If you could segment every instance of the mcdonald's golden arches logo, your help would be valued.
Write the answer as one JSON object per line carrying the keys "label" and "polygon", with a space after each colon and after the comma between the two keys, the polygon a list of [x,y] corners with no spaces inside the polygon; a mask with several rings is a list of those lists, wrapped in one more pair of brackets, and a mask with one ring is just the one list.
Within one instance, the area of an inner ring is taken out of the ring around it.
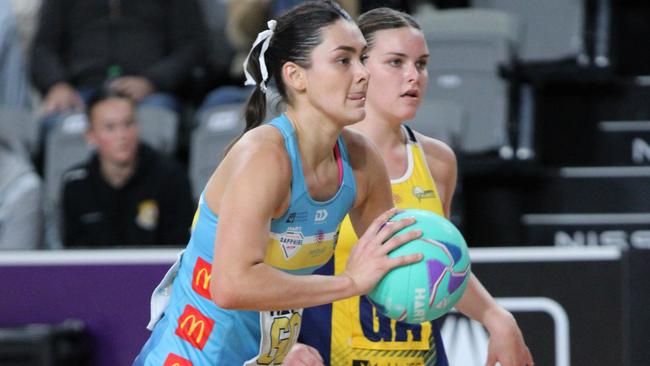
{"label": "mcdonald's golden arches logo", "polygon": [[163,365],[164,366],[193,366],[192,362],[188,360],[173,353],[169,353]]}
{"label": "mcdonald's golden arches logo", "polygon": [[198,256],[193,273],[192,282],[192,287],[195,292],[211,301],[210,290],[211,268],[211,264],[199,257]]}
{"label": "mcdonald's golden arches logo", "polygon": [[175,332],[176,335],[192,344],[196,348],[202,350],[205,345],[214,325],[214,320],[211,319],[203,315],[200,311],[188,304],[185,308],[183,313],[178,320],[178,326]]}

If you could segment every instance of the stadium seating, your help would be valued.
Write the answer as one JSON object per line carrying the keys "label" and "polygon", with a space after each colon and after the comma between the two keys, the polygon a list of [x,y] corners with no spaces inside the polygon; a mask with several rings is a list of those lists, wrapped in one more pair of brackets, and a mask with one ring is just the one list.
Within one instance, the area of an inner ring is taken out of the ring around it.
{"label": "stadium seating", "polygon": [[65,171],[87,159],[90,154],[91,149],[85,141],[84,134],[87,127],[87,121],[84,115],[80,114],[72,114],[62,118],[61,122],[56,125],[48,134],[46,138],[45,145],[44,178],[46,186],[46,196],[54,205],[58,205],[60,200],[62,185],[62,178]]}
{"label": "stadium seating", "polygon": [[215,169],[223,157],[224,152],[227,147],[244,129],[244,124],[242,116],[242,104],[237,103],[219,106],[205,111],[198,116],[198,126],[192,133],[190,140],[189,169],[189,174],[193,196],[198,199],[204,186]]}
{"label": "stadium seating", "polygon": [[519,26],[516,18],[499,11],[476,9],[454,9],[419,14],[418,18],[426,38],[430,54],[430,62],[428,63],[429,83],[428,97],[432,99],[453,101],[463,106],[467,111],[467,123],[459,139],[459,149],[464,152],[473,153],[481,153],[499,150],[508,145],[509,95],[507,82],[499,77],[499,65],[510,63],[516,53]]}
{"label": "stadium seating", "polygon": [[[197,127],[192,133],[190,138],[189,169],[189,175],[192,188],[193,196],[198,199],[205,184],[225,154],[225,150],[229,144],[243,132],[245,124],[243,114],[244,103],[232,103],[211,108],[200,112],[197,116]],[[264,121],[265,123],[283,113],[285,108],[277,91],[270,86],[266,93],[266,115]]]}
{"label": "stadium seating", "polygon": [[0,134],[7,136],[12,140],[19,141],[26,151],[33,152],[36,150],[36,145],[38,133],[38,122],[30,110],[15,107],[5,106],[0,106]]}
{"label": "stadium seating", "polygon": [[414,119],[406,124],[415,130],[427,136],[435,138],[443,141],[452,147],[457,147],[459,136],[462,135],[462,130],[466,128],[465,111],[458,103],[451,101],[424,99]]}
{"label": "stadium seating", "polygon": [[577,57],[584,54],[583,30],[585,26],[585,0],[545,0],[541,1],[529,0],[472,0],[472,5],[477,8],[493,9],[507,12],[516,16],[521,20],[523,37],[519,50],[518,55],[521,60],[530,61],[551,60],[568,57]]}
{"label": "stadium seating", "polygon": [[45,146],[44,167],[45,199],[43,206],[46,217],[45,224],[45,247],[53,249],[62,247],[60,233],[62,216],[60,205],[63,185],[63,175],[70,168],[81,163],[89,157],[91,149],[85,141],[84,134],[87,127],[87,121],[84,114],[72,114],[62,117],[60,122],[46,135]]}
{"label": "stadium seating", "polygon": [[142,106],[137,108],[136,114],[140,129],[140,139],[159,151],[172,156],[176,151],[178,141],[178,116],[174,113],[166,109],[150,106]]}

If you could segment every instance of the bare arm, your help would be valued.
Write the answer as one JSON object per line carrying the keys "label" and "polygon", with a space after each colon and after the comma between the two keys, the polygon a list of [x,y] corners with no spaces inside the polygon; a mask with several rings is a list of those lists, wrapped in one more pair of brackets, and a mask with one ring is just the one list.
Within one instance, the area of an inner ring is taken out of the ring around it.
{"label": "bare arm", "polygon": [[[512,314],[498,304],[473,273],[472,273],[465,291],[456,307],[460,312],[472,319],[478,321],[486,327],[491,335],[489,344],[487,365],[493,365],[498,361],[504,366],[533,365],[532,357],[526,345],[522,334]],[[454,153],[446,144],[419,134],[418,140],[422,142],[428,164],[438,188],[446,217],[450,216],[451,203],[457,180],[457,165]]]}
{"label": "bare arm", "polygon": [[444,143],[438,140],[417,133],[417,138],[423,148],[428,167],[433,178],[440,196],[445,216],[449,219],[451,211],[451,205],[457,182],[457,162],[456,157],[452,149]]}
{"label": "bare arm", "polygon": [[292,275],[276,269],[264,263],[269,237],[270,220],[286,210],[291,177],[290,164],[283,145],[269,143],[245,146],[247,141],[242,141],[230,152],[237,155],[238,163],[228,174],[227,183],[220,198],[207,195],[211,190],[210,185],[217,184],[211,181],[206,192],[207,202],[211,207],[218,207],[219,220],[212,271],[211,292],[214,301],[221,307],[248,310],[273,310],[306,307],[322,304],[357,295],[367,291],[368,283],[374,284],[391,266],[394,261],[386,256],[396,241],[389,241],[385,247],[381,245],[399,226],[379,230],[382,223],[386,221],[391,213],[385,214],[370,225],[375,234],[365,240],[372,243],[363,253],[372,260],[358,263],[361,267],[372,268],[374,272],[382,272],[377,276],[371,276],[364,270],[353,268],[351,272],[336,276],[307,275],[303,276]]}
{"label": "bare arm", "polygon": [[[269,239],[269,227],[271,219],[285,202],[289,192],[291,173],[289,161],[281,146],[276,146],[268,143],[263,146],[252,146],[253,151],[241,153],[243,149],[233,150],[240,162],[238,167],[232,170],[218,205],[219,221],[215,244],[211,286],[213,300],[221,307],[248,310],[271,310],[303,307],[320,304],[353,295],[353,287],[349,278],[341,277],[309,276],[294,276],[266,265],[264,260]],[[207,196],[208,204],[218,206],[213,197]]]}
{"label": "bare arm", "polygon": [[504,366],[534,365],[533,359],[515,319],[511,313],[497,303],[476,277],[472,274],[465,292],[455,307],[463,314],[481,323],[490,332],[490,338],[488,346],[488,359],[486,365],[493,366],[498,362]]}

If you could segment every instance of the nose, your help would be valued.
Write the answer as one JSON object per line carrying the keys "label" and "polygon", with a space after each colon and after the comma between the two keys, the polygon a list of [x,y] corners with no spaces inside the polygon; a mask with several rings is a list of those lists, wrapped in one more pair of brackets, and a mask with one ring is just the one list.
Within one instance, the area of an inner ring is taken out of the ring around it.
{"label": "nose", "polygon": [[128,135],[129,128],[125,125],[120,125],[116,130],[116,134],[121,138],[123,138]]}
{"label": "nose", "polygon": [[407,67],[406,68],[406,75],[408,82],[417,82],[419,78],[420,74],[420,72],[415,64],[416,63],[409,63]]}
{"label": "nose", "polygon": [[370,76],[370,72],[369,71],[364,63],[359,61],[358,63],[357,61],[356,79],[357,82],[366,82],[368,81]]}
{"label": "nose", "polygon": [[116,131],[117,137],[121,140],[126,140],[130,138],[133,134],[137,132],[135,124],[124,124],[126,125],[119,126]]}

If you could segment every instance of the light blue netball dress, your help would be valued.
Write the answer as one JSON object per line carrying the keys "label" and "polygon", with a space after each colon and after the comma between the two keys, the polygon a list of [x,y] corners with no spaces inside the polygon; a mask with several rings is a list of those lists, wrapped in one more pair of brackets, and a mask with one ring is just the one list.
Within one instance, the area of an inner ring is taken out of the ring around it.
{"label": "light blue netball dress", "polygon": [[[289,350],[297,339],[302,319],[302,309],[287,309],[283,311],[242,311],[221,309],[210,299],[209,286],[215,239],[219,218],[208,208],[202,193],[189,244],[152,295],[152,319],[147,328],[154,330],[133,365],[183,366],[192,365],[280,365]],[[341,136],[333,149],[339,168],[339,190],[330,200],[322,202],[311,199],[305,183],[295,131],[284,114],[269,123],[281,131],[292,166],[291,203],[281,218],[272,219],[265,263],[280,270],[297,275],[307,275],[328,262],[334,251],[341,222],[352,206],[356,193],[355,182],[348,155]]]}

